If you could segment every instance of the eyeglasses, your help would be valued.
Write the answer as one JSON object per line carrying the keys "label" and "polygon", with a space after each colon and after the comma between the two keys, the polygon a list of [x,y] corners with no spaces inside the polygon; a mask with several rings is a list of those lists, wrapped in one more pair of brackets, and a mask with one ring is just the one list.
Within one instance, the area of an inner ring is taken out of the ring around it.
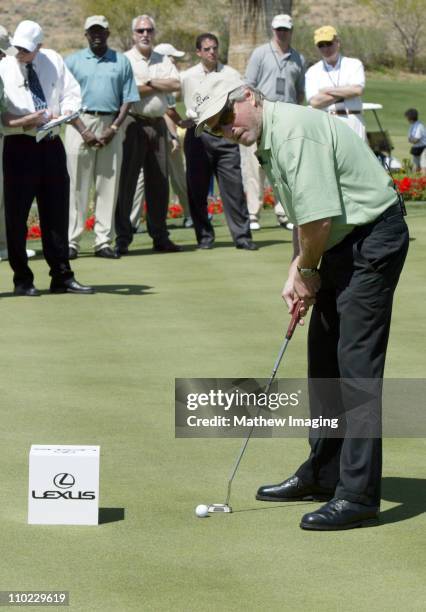
{"label": "eyeglasses", "polygon": [[146,33],[151,34],[154,32],[154,28],[150,27],[152,28],[138,28],[133,31],[137,33],[139,34],[142,34],[146,32]]}
{"label": "eyeglasses", "polygon": [[336,41],[330,41],[326,42],[321,42],[317,44],[317,47],[321,49],[322,48],[327,47],[331,47],[334,43]]}
{"label": "eyeglasses", "polygon": [[232,124],[235,118],[234,105],[233,101],[228,101],[226,104],[214,126],[211,127],[205,124],[203,129],[208,133],[214,136],[222,137],[223,133],[222,127]]}

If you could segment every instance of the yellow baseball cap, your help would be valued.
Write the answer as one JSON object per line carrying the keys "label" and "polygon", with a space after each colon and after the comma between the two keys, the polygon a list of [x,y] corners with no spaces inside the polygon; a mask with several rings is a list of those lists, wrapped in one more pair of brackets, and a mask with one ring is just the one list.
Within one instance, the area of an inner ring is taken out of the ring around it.
{"label": "yellow baseball cap", "polygon": [[328,25],[327,26],[323,26],[314,31],[314,44],[316,45],[321,42],[333,42],[334,38],[338,36],[336,29],[332,26]]}

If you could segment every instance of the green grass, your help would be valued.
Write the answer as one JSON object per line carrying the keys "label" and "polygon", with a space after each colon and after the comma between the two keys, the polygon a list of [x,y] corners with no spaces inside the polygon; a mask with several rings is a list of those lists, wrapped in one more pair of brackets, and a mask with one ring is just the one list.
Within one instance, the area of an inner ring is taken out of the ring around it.
{"label": "green grass", "polygon": [[[187,440],[174,438],[174,377],[268,377],[289,319],[280,297],[290,253],[289,234],[276,226],[272,213],[264,213],[264,229],[255,236],[262,249],[255,253],[234,250],[220,218],[216,248],[206,252],[195,251],[193,230],[174,229],[171,236],[185,246],[185,253],[153,256],[147,235],[137,236],[129,256],[113,262],[92,257],[90,235],[85,238],[83,255],[72,264],[79,280],[96,286],[96,296],[44,295],[36,299],[11,297],[12,275],[6,262],[1,264],[2,349],[1,388],[2,393],[0,538],[2,543],[0,590],[69,589],[72,611],[165,610],[294,610],[374,612],[381,610],[423,610],[425,598],[424,577],[424,439],[397,439],[385,441],[383,525],[377,528],[325,534],[299,530],[300,516],[314,506],[308,503],[270,505],[253,500],[257,486],[289,476],[308,453],[303,439],[253,439],[236,478],[232,502],[235,514],[200,520],[192,514],[196,504],[223,501],[226,480],[241,440]],[[125,519],[93,527],[30,526],[26,525],[28,452],[31,444],[101,444],[101,507],[125,509]],[[387,364],[388,377],[424,377],[424,254],[426,246],[426,212],[423,206],[415,206],[408,220],[415,236],[397,294]],[[279,374],[288,377],[306,376],[306,330],[298,328]],[[49,282],[45,261],[40,258],[31,261],[38,287],[46,292]]]}

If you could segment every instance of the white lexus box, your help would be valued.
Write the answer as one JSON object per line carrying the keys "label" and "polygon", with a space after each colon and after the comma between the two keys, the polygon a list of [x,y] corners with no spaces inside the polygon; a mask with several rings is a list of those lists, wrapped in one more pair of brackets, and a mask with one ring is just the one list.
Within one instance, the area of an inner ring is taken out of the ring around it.
{"label": "white lexus box", "polygon": [[98,525],[99,501],[99,468],[100,446],[54,445],[32,445],[29,457],[29,486],[28,509],[28,524]]}

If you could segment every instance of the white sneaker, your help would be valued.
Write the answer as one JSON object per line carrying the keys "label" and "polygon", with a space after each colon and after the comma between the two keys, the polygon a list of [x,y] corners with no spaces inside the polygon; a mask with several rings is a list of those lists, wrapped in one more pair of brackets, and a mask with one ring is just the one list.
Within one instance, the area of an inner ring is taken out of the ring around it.
{"label": "white sneaker", "polygon": [[250,223],[250,230],[255,231],[260,230],[261,228],[260,223],[256,220],[251,220]]}
{"label": "white sneaker", "polygon": [[[2,250],[0,250],[0,261],[7,261],[8,259],[8,250],[6,249]],[[36,255],[36,251],[35,251],[31,249],[26,249],[27,257],[30,258],[34,257]]]}
{"label": "white sneaker", "polygon": [[277,215],[277,221],[280,226],[290,231],[292,231],[294,227],[294,226],[295,225],[288,221],[288,217],[285,215]]}

